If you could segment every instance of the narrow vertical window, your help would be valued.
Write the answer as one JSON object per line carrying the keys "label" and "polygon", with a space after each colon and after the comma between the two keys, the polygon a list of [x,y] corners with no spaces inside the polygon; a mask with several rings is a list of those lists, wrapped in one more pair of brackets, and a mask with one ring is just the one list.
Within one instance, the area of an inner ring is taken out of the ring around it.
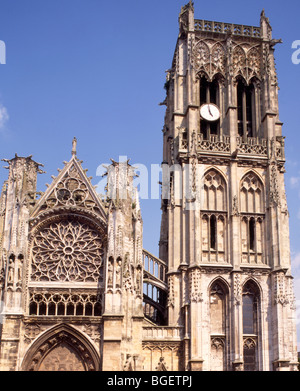
{"label": "narrow vertical window", "polygon": [[243,290],[243,334],[257,334],[257,312],[258,294],[257,290],[253,283],[252,284],[250,280],[245,286]]}
{"label": "narrow vertical window", "polygon": [[210,323],[211,345],[210,369],[216,371],[221,371],[226,370],[226,348],[227,344],[226,339],[226,291],[223,286],[223,284],[216,281],[212,286],[210,293]]}
{"label": "narrow vertical window", "polygon": [[264,255],[262,238],[264,237],[265,226],[264,194],[264,189],[263,184],[256,174],[250,172],[242,178],[240,190],[241,229],[242,243],[242,263],[260,264],[264,263],[266,260]]}
{"label": "narrow vertical window", "polygon": [[216,249],[216,219],[215,215],[212,215],[210,218],[210,245],[211,249]]}
{"label": "narrow vertical window", "polygon": [[256,332],[256,321],[257,315],[256,317],[257,309],[257,303],[256,303],[254,294],[249,293],[243,295],[243,333],[246,334],[255,334]]}
{"label": "narrow vertical window", "polygon": [[201,77],[200,84],[200,105],[207,103],[207,88],[208,84],[206,79],[205,77]]}
{"label": "narrow vertical window", "polygon": [[225,180],[221,174],[212,169],[204,175],[203,191],[203,197],[201,205],[201,248],[202,254],[201,258],[203,263],[210,262],[228,262],[226,252],[227,248],[227,192]]}
{"label": "narrow vertical window", "polygon": [[253,122],[253,109],[254,89],[252,83],[250,86],[246,86],[243,81],[239,80],[237,87],[237,105],[238,127],[238,132],[239,136],[244,137],[254,137]]}
{"label": "narrow vertical window", "polygon": [[251,218],[249,222],[249,246],[250,250],[255,251],[255,219],[253,218]]}
{"label": "narrow vertical window", "polygon": [[258,333],[258,308],[259,294],[257,286],[251,281],[248,281],[245,285],[243,289],[242,308],[243,320],[244,356],[244,371],[252,371],[257,370],[258,366],[257,365],[258,356],[257,355]]}
{"label": "narrow vertical window", "polygon": [[210,295],[210,310],[211,330],[211,334],[225,334],[225,295],[223,290],[220,284],[216,283],[212,287]]}
{"label": "narrow vertical window", "polygon": [[237,109],[238,119],[238,132],[239,136],[243,137],[243,91],[244,87],[241,81],[239,81],[237,88],[237,101],[238,105]]}
{"label": "narrow vertical window", "polygon": [[247,136],[249,137],[253,137],[253,122],[252,117],[253,115],[252,106],[253,86],[249,86],[251,87],[246,87],[246,116]]}

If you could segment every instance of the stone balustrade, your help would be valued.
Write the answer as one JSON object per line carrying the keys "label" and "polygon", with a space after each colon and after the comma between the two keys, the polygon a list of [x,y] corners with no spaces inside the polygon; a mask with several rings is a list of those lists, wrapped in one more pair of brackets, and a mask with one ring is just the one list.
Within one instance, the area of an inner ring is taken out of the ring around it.
{"label": "stone balustrade", "polygon": [[226,23],[219,22],[213,21],[201,20],[195,19],[194,24],[195,31],[206,32],[204,31],[226,34],[230,32],[236,36],[242,36],[256,38],[261,38],[261,32],[260,27],[242,25]]}
{"label": "stone balustrade", "polygon": [[143,327],[143,340],[174,340],[178,339],[178,340],[182,339],[183,335],[183,328],[181,327],[177,327],[163,326],[159,327],[155,326],[151,327],[145,326],[147,327]]}

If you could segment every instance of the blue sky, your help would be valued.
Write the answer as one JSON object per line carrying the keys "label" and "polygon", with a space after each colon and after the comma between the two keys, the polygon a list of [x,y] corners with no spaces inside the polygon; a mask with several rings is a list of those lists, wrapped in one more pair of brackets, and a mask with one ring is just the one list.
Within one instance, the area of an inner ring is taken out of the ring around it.
{"label": "blue sky", "polygon": [[[121,155],[130,157],[132,164],[141,163],[148,166],[162,162],[162,131],[165,107],[158,105],[164,98],[165,71],[170,67],[178,33],[178,16],[181,7],[188,0],[115,0],[111,2],[99,0],[0,0],[0,40],[5,41],[7,52],[6,65],[0,65],[0,158],[12,158],[16,152],[21,156],[33,155],[35,160],[44,164],[47,174],[39,175],[38,186],[40,191],[45,191],[45,183],[51,183],[51,175],[57,175],[57,168],[63,168],[63,160],[69,160],[73,136],[78,138],[78,155],[96,185],[101,178],[96,176],[97,166]],[[275,53],[280,89],[279,95],[280,119],[284,123],[283,133],[286,137],[286,187],[290,217],[290,234],[296,297],[300,301],[300,164],[299,156],[300,146],[300,66],[292,63],[292,42],[300,39],[300,1],[283,2],[274,0],[244,2],[235,0],[206,2],[195,0],[195,18],[259,26],[260,12],[264,8],[273,28],[273,38],[283,38],[283,44],[277,45]],[[142,200],[141,204],[144,223],[144,247],[157,256],[160,224],[160,200]],[[0,183],[7,179],[7,170],[0,169]]]}

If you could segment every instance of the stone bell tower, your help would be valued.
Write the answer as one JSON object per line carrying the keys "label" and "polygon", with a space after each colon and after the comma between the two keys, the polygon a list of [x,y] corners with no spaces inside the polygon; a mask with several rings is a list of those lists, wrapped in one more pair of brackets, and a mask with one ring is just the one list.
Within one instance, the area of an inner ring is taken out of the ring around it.
{"label": "stone bell tower", "polygon": [[160,258],[168,264],[169,303],[168,308],[169,326],[183,326],[185,331],[184,346],[184,367],[190,370],[295,370],[297,362],[294,297],[291,272],[288,213],[284,182],[284,141],[278,107],[278,86],[274,58],[274,46],[281,41],[273,39],[271,26],[263,10],[258,27],[194,19],[194,4],[190,1],[181,11],[179,17],[179,34],[171,68],[167,72],[165,105],[166,111],[163,132],[163,163],[170,168],[164,184],[169,190],[169,196],[163,199],[160,245]]}

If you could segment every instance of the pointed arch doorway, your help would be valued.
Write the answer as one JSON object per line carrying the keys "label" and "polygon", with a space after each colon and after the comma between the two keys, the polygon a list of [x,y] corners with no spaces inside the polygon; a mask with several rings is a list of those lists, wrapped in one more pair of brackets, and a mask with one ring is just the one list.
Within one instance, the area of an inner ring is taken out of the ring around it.
{"label": "pointed arch doorway", "polygon": [[83,334],[72,327],[64,324],[61,324],[50,329],[35,341],[26,354],[23,361],[22,370],[27,371],[98,371],[100,367],[100,362],[99,357],[95,349]]}

